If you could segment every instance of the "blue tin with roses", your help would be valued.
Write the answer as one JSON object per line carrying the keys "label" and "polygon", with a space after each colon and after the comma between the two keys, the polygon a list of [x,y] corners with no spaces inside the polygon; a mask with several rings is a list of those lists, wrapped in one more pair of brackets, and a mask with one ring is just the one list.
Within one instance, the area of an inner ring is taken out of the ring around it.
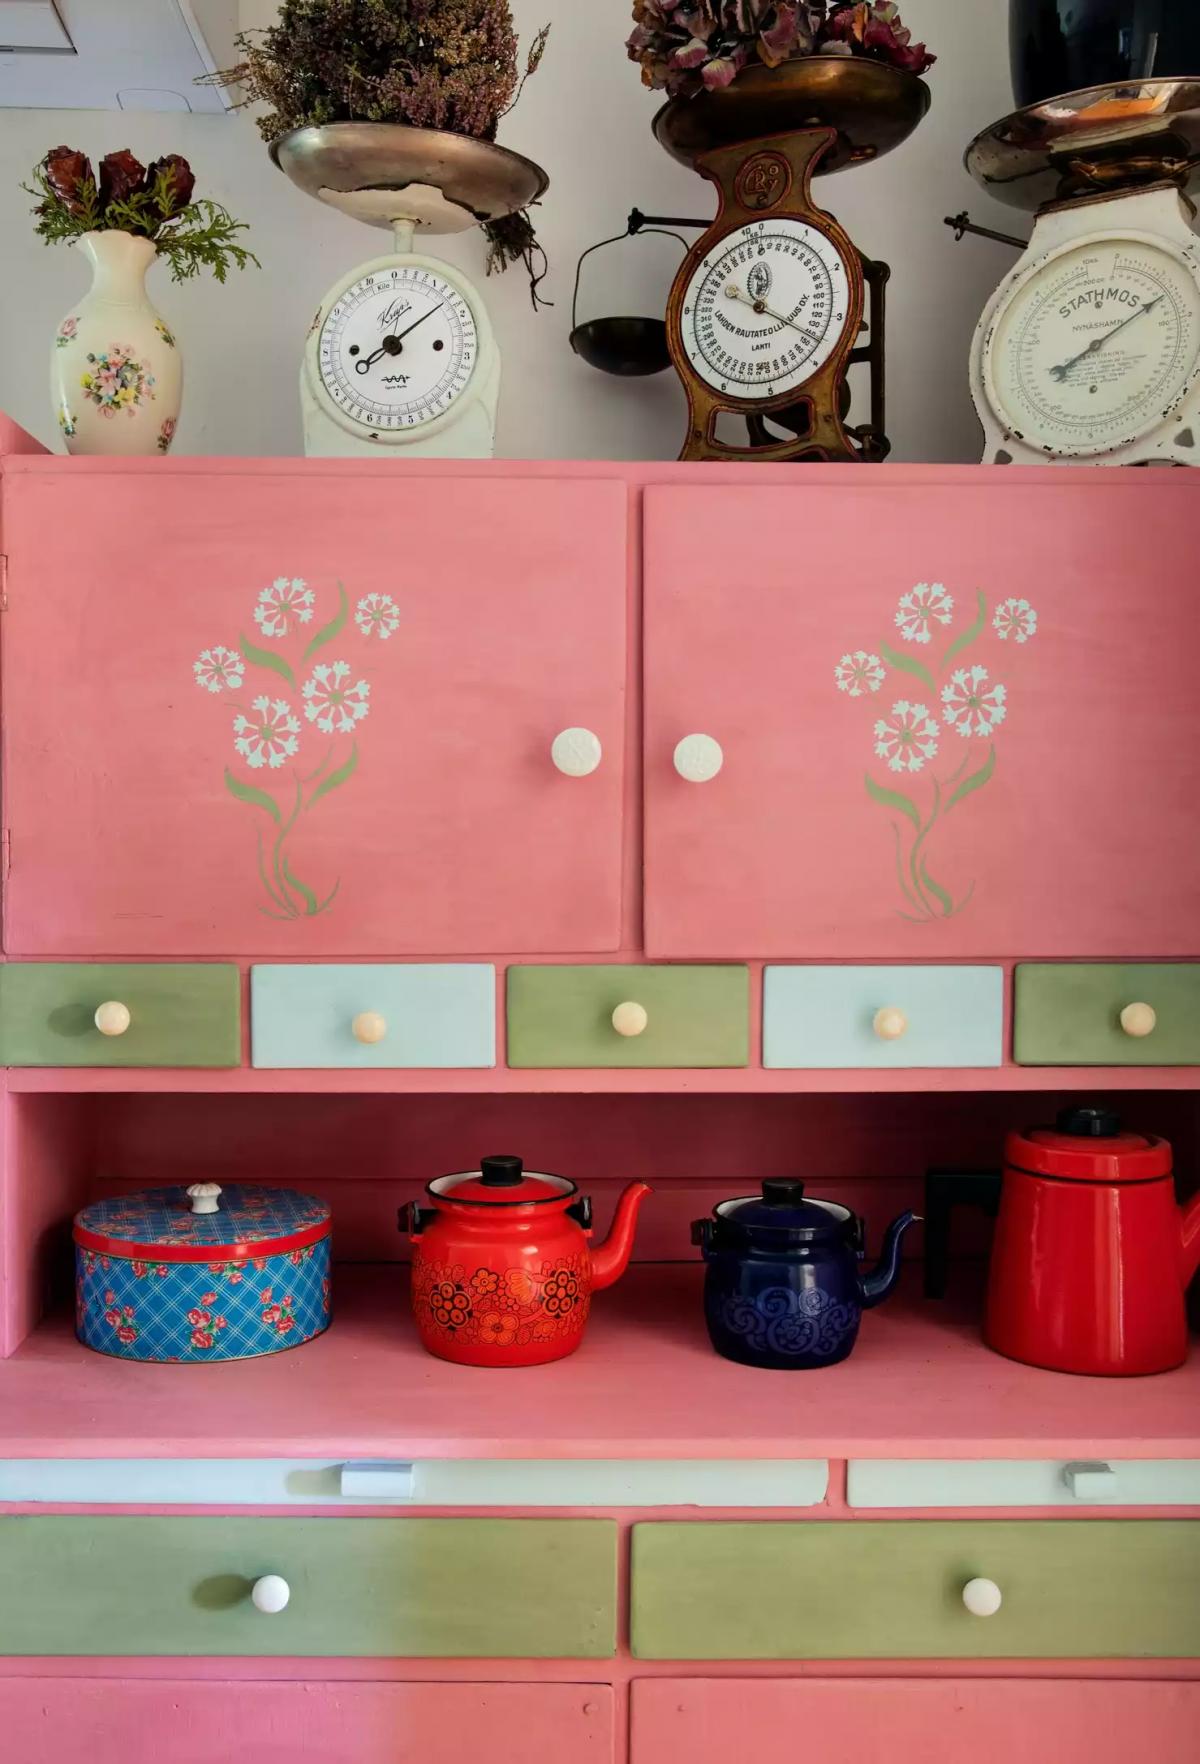
{"label": "blue tin with roses", "polygon": [[704,1315],[713,1347],[724,1357],[746,1365],[774,1369],[812,1369],[833,1365],[847,1357],[856,1343],[863,1311],[877,1304],[891,1292],[899,1275],[902,1237],[917,1216],[904,1212],[887,1227],[880,1264],[869,1274],[861,1272],[864,1236],[863,1224],[850,1209],[833,1202],[805,1198],[802,1182],[771,1178],[761,1184],[761,1194],[720,1202],[712,1217],[694,1222],[691,1233],[705,1260]]}
{"label": "blue tin with roses", "polygon": [[106,1355],[143,1362],[178,1363],[244,1359],[282,1351],[313,1339],[329,1326],[332,1312],[330,1208],[317,1198],[283,1189],[203,1183],[111,1197],[83,1208],[74,1219],[76,1335],[83,1344]]}

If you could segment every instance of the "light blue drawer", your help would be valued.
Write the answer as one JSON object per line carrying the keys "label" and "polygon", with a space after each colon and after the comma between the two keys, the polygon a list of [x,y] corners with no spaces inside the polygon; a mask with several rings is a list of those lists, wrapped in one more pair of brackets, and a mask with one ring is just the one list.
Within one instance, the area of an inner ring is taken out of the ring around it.
{"label": "light blue drawer", "polygon": [[1200,1461],[1191,1459],[1131,1460],[854,1460],[848,1465],[847,1500],[852,1509],[943,1509],[1027,1507],[1132,1506],[1200,1506]]}
{"label": "light blue drawer", "polygon": [[[763,1065],[769,1068],[850,1068],[997,1067],[1003,1059],[1003,970],[998,967],[854,966],[804,966],[771,966],[765,970]],[[889,1010],[903,1013],[904,1031],[894,1039],[885,1039],[875,1030],[876,1013]]]}
{"label": "light blue drawer", "polygon": [[[489,1068],[495,1065],[496,984],[494,967],[483,964],[290,964],[255,966],[251,972],[251,1063],[258,1068]],[[354,1020],[367,1012],[384,1018],[383,1038],[369,1045],[355,1037]]]}

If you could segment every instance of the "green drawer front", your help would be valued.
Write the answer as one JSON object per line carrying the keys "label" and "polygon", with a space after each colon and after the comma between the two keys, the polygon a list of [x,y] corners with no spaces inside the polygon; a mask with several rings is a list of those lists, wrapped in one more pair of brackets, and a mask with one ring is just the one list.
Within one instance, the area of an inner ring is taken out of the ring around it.
{"label": "green drawer front", "polygon": [[[1200,1655],[1200,1522],[1130,1521],[643,1524],[633,1529],[632,1650],[643,1659],[711,1659],[1193,1657]],[[964,1584],[979,1576],[998,1583],[1004,1603],[993,1617],[972,1616],[961,1603]]]}
{"label": "green drawer front", "polygon": [[[1014,1059],[1021,1065],[1090,1065],[1159,1066],[1200,1064],[1200,964],[1023,964],[1015,972]],[[1137,1001],[1153,1006],[1158,1021],[1150,1034],[1138,1038],[1124,1032],[1119,1018],[1124,1007]]]}
{"label": "green drawer front", "polygon": [[[164,1518],[160,1517],[0,1517],[0,1655],[440,1657],[608,1658],[615,1652],[616,1527],[611,1521],[569,1520]],[[287,1609],[276,1615],[261,1614],[249,1599],[253,1581],[266,1574],[281,1574],[292,1589]]]}
{"label": "green drawer front", "polygon": [[[508,1065],[515,1068],[726,1068],[747,1066],[749,1054],[749,972],[745,966],[588,965],[584,966],[518,966],[509,969],[507,983]],[[648,1020],[642,1033],[633,1037],[617,1033],[612,1024],[613,1010],[626,1001],[643,1005]]]}
{"label": "green drawer front", "polygon": [[[134,964],[14,963],[0,966],[0,1064],[11,1066],[82,1067],[237,1067],[241,1060],[240,975],[232,964]],[[96,1006],[109,1000],[125,1003],[132,1017],[128,1029],[119,1036],[103,1035],[94,1025]]]}

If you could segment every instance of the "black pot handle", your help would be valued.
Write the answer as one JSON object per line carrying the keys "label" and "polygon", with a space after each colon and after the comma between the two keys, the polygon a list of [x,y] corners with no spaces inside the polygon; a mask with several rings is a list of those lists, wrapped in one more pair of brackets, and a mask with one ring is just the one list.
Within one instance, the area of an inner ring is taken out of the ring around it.
{"label": "black pot handle", "polygon": [[713,1221],[709,1218],[703,1218],[692,1222],[690,1229],[691,1243],[702,1250],[703,1254],[707,1255],[711,1246],[712,1227]]}
{"label": "black pot handle", "polygon": [[430,1209],[424,1209],[416,1202],[408,1202],[399,1207],[397,1217],[400,1234],[418,1237],[422,1234],[429,1219],[432,1215]]}
{"label": "black pot handle", "polygon": [[589,1196],[584,1195],[579,1197],[565,1209],[566,1215],[575,1221],[586,1231],[590,1231],[592,1227],[592,1202]]}
{"label": "black pot handle", "polygon": [[941,1299],[945,1297],[949,1256],[951,1215],[956,1207],[973,1206],[995,1219],[999,1208],[1003,1178],[1000,1171],[954,1171],[946,1169],[930,1169],[925,1176],[924,1290],[927,1298]]}

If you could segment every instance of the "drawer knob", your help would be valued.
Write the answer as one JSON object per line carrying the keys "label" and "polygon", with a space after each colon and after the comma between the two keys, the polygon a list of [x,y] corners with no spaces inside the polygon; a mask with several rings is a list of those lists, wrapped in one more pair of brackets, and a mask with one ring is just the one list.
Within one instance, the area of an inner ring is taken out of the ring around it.
{"label": "drawer knob", "polygon": [[582,727],[573,727],[562,730],[555,738],[551,747],[551,756],[554,764],[559,771],[569,777],[585,777],[596,771],[602,760],[602,748],[599,738],[591,731]]}
{"label": "drawer knob", "polygon": [[701,783],[709,781],[722,770],[724,756],[720,744],[709,735],[698,733],[687,736],[680,740],[674,750],[673,761],[676,771],[685,781]]}
{"label": "drawer knob", "polygon": [[899,1039],[907,1032],[908,1020],[904,1011],[894,1006],[884,1006],[875,1012],[872,1022],[874,1033],[880,1039],[886,1041],[894,1041]]}
{"label": "drawer knob", "polygon": [[1144,1038],[1153,1032],[1157,1023],[1157,1015],[1155,1009],[1148,1003],[1139,1001],[1128,1004],[1120,1011],[1120,1024],[1123,1031],[1132,1038]]}
{"label": "drawer knob", "polygon": [[203,1215],[216,1213],[219,1209],[219,1198],[222,1192],[221,1185],[214,1183],[197,1183],[189,1186],[185,1192],[191,1201],[191,1210],[193,1214]]}
{"label": "drawer knob", "polygon": [[626,1037],[637,1037],[644,1033],[648,1025],[648,1014],[644,1006],[635,1001],[626,1001],[617,1005],[613,1011],[611,1019],[613,1029],[620,1035]]}
{"label": "drawer knob", "polygon": [[269,1574],[259,1578],[254,1582],[251,1592],[251,1600],[257,1610],[264,1614],[272,1615],[281,1613],[288,1605],[290,1598],[290,1587],[285,1578],[275,1574]]}
{"label": "drawer knob", "polygon": [[1000,1610],[1003,1600],[1001,1589],[993,1580],[986,1578],[973,1578],[965,1584],[962,1590],[962,1600],[966,1610],[974,1616],[983,1617],[991,1617]]}
{"label": "drawer knob", "polygon": [[362,1011],[355,1016],[351,1025],[354,1038],[363,1045],[375,1045],[383,1041],[387,1033],[387,1020],[381,1013],[374,1011]]}
{"label": "drawer knob", "polygon": [[112,1000],[101,1003],[97,1008],[94,1015],[95,1026],[101,1034],[110,1037],[122,1036],[129,1028],[131,1023],[131,1014],[129,1009],[123,1002]]}

